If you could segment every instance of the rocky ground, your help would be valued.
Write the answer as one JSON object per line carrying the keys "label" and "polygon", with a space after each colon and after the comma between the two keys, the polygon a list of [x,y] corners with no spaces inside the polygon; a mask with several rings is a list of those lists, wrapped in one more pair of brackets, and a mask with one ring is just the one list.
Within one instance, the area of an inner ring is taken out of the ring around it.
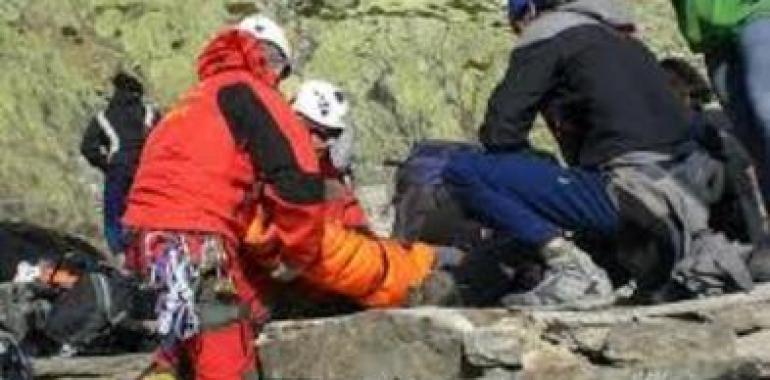
{"label": "rocky ground", "polygon": [[[532,311],[492,309],[483,310],[423,308],[405,310],[369,311],[347,316],[313,320],[276,322],[268,325],[258,340],[265,379],[396,379],[561,380],[626,380],[770,379],[770,285],[762,285],[751,293],[647,307],[621,307],[589,311]],[[38,374],[43,378],[60,379],[130,378],[139,374],[148,357],[133,355],[122,357],[43,360],[37,363]]]}

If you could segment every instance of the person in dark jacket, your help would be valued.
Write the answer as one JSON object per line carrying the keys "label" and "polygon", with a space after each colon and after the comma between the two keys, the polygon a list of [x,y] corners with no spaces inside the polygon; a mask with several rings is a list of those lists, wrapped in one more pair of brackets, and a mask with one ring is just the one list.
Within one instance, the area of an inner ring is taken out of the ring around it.
{"label": "person in dark jacket", "polygon": [[[530,305],[555,304],[612,299],[612,288],[606,274],[569,238],[576,234],[613,242],[626,215],[622,198],[629,193],[609,191],[618,172],[624,184],[660,185],[640,174],[642,167],[669,168],[689,157],[694,148],[685,114],[667,86],[666,77],[653,54],[630,34],[635,25],[620,2],[612,0],[509,0],[509,15],[514,30],[521,35],[512,54],[508,71],[491,96],[479,136],[487,153],[466,153],[455,156],[444,174],[459,201],[482,222],[514,237],[537,252],[549,268],[543,281],[530,292],[508,296],[504,303]],[[539,112],[544,113],[569,166],[565,169],[552,160],[544,160],[531,153],[528,137]],[[696,201],[684,196],[677,185],[669,181],[654,196],[664,194],[674,201],[685,203],[679,210]],[[633,169],[632,173],[615,171],[616,167]]]}
{"label": "person in dark jacket", "polygon": [[147,134],[159,119],[161,114],[143,100],[144,90],[142,84],[134,77],[122,71],[114,76],[112,80],[114,91],[106,109],[94,116],[86,129],[81,145],[81,153],[91,165],[102,171],[105,176],[103,199],[104,231],[108,247],[113,255],[119,256],[124,252],[123,229],[120,220],[125,210],[127,197]]}

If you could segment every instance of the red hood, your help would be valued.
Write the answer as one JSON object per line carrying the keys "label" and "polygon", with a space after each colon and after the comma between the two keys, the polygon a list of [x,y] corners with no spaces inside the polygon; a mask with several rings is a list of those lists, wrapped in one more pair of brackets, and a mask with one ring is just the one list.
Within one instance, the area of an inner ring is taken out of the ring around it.
{"label": "red hood", "polygon": [[259,80],[273,87],[277,85],[279,76],[268,68],[262,49],[262,43],[245,32],[233,29],[227,29],[216,35],[207,45],[198,59],[198,74],[200,81],[223,72],[238,71],[245,71],[254,76]]}

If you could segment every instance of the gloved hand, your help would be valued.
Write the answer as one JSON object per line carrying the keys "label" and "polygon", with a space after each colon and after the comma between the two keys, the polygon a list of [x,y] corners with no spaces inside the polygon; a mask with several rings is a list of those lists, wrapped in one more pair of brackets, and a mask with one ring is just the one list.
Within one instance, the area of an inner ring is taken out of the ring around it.
{"label": "gloved hand", "polygon": [[454,247],[448,246],[435,246],[434,249],[436,257],[433,267],[430,273],[418,286],[410,288],[405,305],[410,307],[431,305],[438,306],[459,306],[463,304],[459,287],[452,270],[461,266],[465,260],[467,253]]}
{"label": "gloved hand", "polygon": [[452,273],[442,269],[433,269],[431,273],[418,286],[410,288],[406,299],[405,306],[409,307],[426,306],[462,306],[462,301],[458,285]]}

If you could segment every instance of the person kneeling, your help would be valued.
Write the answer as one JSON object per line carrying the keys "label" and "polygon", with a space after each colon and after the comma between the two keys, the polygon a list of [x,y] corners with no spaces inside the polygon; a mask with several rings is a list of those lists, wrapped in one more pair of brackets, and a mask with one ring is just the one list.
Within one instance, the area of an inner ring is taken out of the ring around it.
{"label": "person kneeling", "polygon": [[457,253],[420,243],[407,244],[396,240],[377,237],[369,229],[364,212],[354,194],[350,165],[354,136],[352,127],[345,119],[349,109],[347,97],[339,88],[325,81],[311,80],[303,84],[293,102],[294,110],[311,133],[311,142],[318,156],[326,190],[324,231],[319,259],[300,273],[291,273],[281,263],[282,252],[274,240],[268,210],[262,209],[250,228],[245,241],[251,245],[250,252],[263,267],[268,267],[275,278],[291,281],[291,286],[300,288],[304,294],[315,296],[317,292],[342,296],[363,307],[371,308],[394,307],[421,304],[451,304],[457,302],[452,282],[448,275],[437,268],[443,257]]}

